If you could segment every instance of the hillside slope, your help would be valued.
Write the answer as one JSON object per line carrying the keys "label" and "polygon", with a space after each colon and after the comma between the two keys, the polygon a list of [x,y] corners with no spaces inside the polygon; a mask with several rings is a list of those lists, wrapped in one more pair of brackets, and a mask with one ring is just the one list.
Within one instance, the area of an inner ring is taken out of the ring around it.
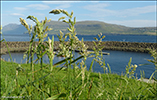
{"label": "hillside slope", "polygon": [[23,25],[15,24],[9,24],[5,26],[2,28],[3,35],[4,34],[14,34],[12,35],[17,34],[22,34],[27,32],[27,30]]}
{"label": "hillside slope", "polygon": [[[104,34],[135,34],[140,35],[144,34],[151,35],[155,35],[157,30],[157,28],[155,27],[150,27],[136,28],[128,27],[120,25],[104,23],[105,22],[95,21],[79,21],[81,22],[76,22],[76,25],[75,26],[77,34],[91,35],[100,33],[101,31]],[[50,34],[59,34],[59,31],[62,30],[64,34],[65,33],[68,32],[67,28],[69,25],[65,23],[56,21],[51,21],[45,25],[48,26],[52,28],[53,28],[53,30],[48,32]],[[9,25],[3,27],[3,28],[2,32],[6,34],[11,33],[18,33],[22,34],[26,32],[25,26],[24,28],[22,25],[13,24],[9,24]]]}

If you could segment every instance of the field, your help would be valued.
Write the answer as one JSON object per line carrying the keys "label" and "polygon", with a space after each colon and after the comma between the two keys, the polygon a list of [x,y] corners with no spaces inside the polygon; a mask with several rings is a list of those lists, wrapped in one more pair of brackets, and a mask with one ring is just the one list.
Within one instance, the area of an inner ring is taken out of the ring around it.
{"label": "field", "polygon": [[[19,97],[23,97],[23,99],[39,99],[44,98],[42,99],[52,98],[57,99],[55,98],[67,99],[71,98],[76,99],[107,99],[111,100],[116,99],[140,99],[138,100],[145,99],[157,99],[156,92],[157,83],[146,83],[135,79],[124,77],[124,75],[119,76],[119,75],[108,73],[101,74],[99,73],[95,73],[88,71],[85,69],[80,69],[76,67],[75,72],[74,74],[74,69],[69,69],[69,71],[67,71],[68,69],[64,67],[55,67],[51,73],[49,70],[49,65],[44,64],[43,70],[40,70],[40,66],[39,64],[35,64],[34,66],[35,72],[32,72],[29,68],[30,64],[20,64],[3,61],[1,61],[1,95],[4,97],[9,97],[11,98],[12,96]],[[70,82],[67,81],[70,80]]]}

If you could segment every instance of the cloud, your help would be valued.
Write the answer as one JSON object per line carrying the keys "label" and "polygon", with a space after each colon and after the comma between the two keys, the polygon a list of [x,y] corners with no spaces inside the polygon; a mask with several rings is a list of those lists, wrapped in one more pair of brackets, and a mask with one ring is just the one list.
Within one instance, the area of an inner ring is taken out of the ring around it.
{"label": "cloud", "polygon": [[55,4],[56,7],[57,5],[56,9],[61,9],[68,8],[72,6],[72,3],[77,3],[82,1],[42,1],[43,3],[48,4]]}
{"label": "cloud", "polygon": [[47,5],[41,4],[32,4],[25,6],[28,7],[34,8],[38,10],[44,10],[49,9],[51,8]]}
{"label": "cloud", "polygon": [[33,15],[38,16],[45,16],[45,14],[41,13],[33,13]]}
{"label": "cloud", "polygon": [[116,20],[111,20],[113,21],[107,21],[105,22],[115,24],[122,25],[130,27],[156,27],[156,21],[154,20],[124,20],[120,21]]}
{"label": "cloud", "polygon": [[87,14],[87,15],[91,17],[94,17],[94,15],[98,15],[95,17],[101,17],[110,16],[123,17],[134,16],[138,16],[138,15],[147,13],[156,12],[156,5],[145,6],[143,7],[138,7],[129,9],[117,10],[116,9],[114,10],[107,9],[106,7],[111,6],[110,4],[102,3],[96,3],[98,4],[93,4],[84,6],[83,8],[89,10],[89,11],[93,11],[95,13]]}
{"label": "cloud", "polygon": [[133,9],[128,9],[120,11],[120,13],[118,14],[129,16],[136,16],[142,14],[154,12],[156,12],[156,6],[155,5],[151,5],[149,6],[141,7],[131,8]]}
{"label": "cloud", "polygon": [[56,7],[56,9],[62,9],[71,7],[71,5],[69,4],[63,4],[61,5]]}
{"label": "cloud", "polygon": [[110,6],[110,4],[106,3],[97,3],[95,4],[87,5],[83,7],[83,8],[93,12],[93,13],[88,14],[84,14],[87,16],[94,17],[100,17],[111,16],[116,15],[116,11],[107,9],[105,8]]}
{"label": "cloud", "polygon": [[68,4],[73,3],[77,3],[82,1],[42,1],[43,3],[50,4],[63,4],[67,3],[65,4],[70,3]]}
{"label": "cloud", "polygon": [[19,7],[14,7],[15,10],[27,10],[27,8]]}
{"label": "cloud", "polygon": [[109,6],[109,4],[103,3],[99,3],[97,4],[87,5],[82,8],[92,11],[96,11],[101,10],[101,11],[106,9],[104,8]]}
{"label": "cloud", "polygon": [[12,13],[9,15],[16,16],[24,16],[24,14],[16,13]]}

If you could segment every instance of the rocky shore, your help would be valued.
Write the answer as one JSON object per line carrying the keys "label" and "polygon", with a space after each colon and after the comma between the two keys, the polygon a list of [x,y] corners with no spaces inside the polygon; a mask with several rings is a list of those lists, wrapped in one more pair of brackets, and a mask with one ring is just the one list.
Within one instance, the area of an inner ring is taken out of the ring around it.
{"label": "rocky shore", "polygon": [[[157,48],[157,44],[155,43],[144,43],[130,42],[126,42],[110,41],[105,41],[107,42],[102,42],[102,46],[104,46],[103,50],[111,50],[124,51],[139,52],[147,53],[150,52],[146,49],[148,48],[155,49]],[[28,50],[29,46],[29,42],[7,42],[8,46],[10,50],[10,52],[26,52],[24,51]],[[7,49],[5,42],[2,42],[0,45],[1,50],[0,54],[4,54],[8,52]],[[92,41],[84,41],[85,45],[86,45],[88,46],[88,50],[92,50],[92,49],[94,45]],[[56,50],[58,49],[59,41],[55,41],[54,44],[54,49]],[[37,42],[36,43],[37,45]]]}

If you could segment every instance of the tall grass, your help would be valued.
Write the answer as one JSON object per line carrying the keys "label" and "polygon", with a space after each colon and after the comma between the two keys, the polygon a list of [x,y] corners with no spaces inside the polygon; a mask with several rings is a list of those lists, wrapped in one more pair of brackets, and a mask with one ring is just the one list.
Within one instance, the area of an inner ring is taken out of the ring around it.
{"label": "tall grass", "polygon": [[[139,81],[134,78],[134,72],[136,69],[137,65],[131,65],[131,58],[126,68],[126,74],[122,75],[111,74],[111,69],[109,65],[110,64],[106,64],[103,58],[102,51],[103,47],[101,47],[102,39],[106,38],[101,34],[103,33],[98,34],[98,38],[94,38],[99,43],[94,42],[93,53],[87,51],[87,47],[84,43],[82,38],[81,42],[77,37],[77,33],[75,31],[76,17],[73,18],[73,11],[69,14],[66,10],[57,9],[52,11],[49,13],[57,14],[61,14],[67,15],[58,19],[70,25],[67,29],[69,32],[65,34],[61,31],[58,37],[60,42],[58,56],[64,56],[65,59],[54,64],[53,62],[54,56],[53,46],[54,42],[54,38],[52,35],[52,39],[48,38],[48,42],[43,40],[47,37],[47,31],[52,29],[45,26],[46,22],[49,22],[45,16],[45,21],[39,22],[37,18],[33,16],[28,16],[27,18],[35,22],[36,25],[33,27],[28,25],[24,19],[20,18],[21,24],[25,26],[30,36],[30,45],[28,51],[25,53],[27,57],[28,64],[21,64],[13,63],[2,61],[2,71],[1,94],[2,95],[1,99],[6,99],[8,98],[13,99],[12,96],[19,98],[28,99],[44,99],[48,100],[59,99],[107,99],[111,100],[116,99],[157,99],[156,92],[157,94],[156,84],[155,82],[151,84]],[[98,63],[104,70],[103,74],[98,73],[94,73],[93,70],[94,63]],[[87,71],[86,60],[89,57],[94,57],[90,65],[89,71]],[[49,60],[49,64],[43,64],[43,57],[45,54],[48,55]],[[80,57],[75,58],[74,50],[80,50]],[[157,56],[153,51],[152,54],[154,56],[154,60],[148,60],[156,65],[156,58]],[[39,40],[36,46],[34,42],[36,38]],[[37,59],[34,60],[34,54],[37,54]],[[76,61],[81,60],[80,63]],[[65,40],[68,38],[67,42]],[[39,61],[39,63],[35,62]],[[64,64],[63,66],[60,64]],[[152,73],[152,77],[154,76]]]}

